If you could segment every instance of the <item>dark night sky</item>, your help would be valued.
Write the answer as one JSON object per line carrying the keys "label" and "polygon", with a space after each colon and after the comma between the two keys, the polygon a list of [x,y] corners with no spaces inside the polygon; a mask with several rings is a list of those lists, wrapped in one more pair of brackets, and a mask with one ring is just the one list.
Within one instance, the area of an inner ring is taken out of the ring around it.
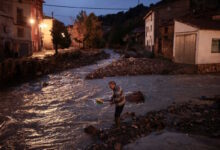
{"label": "dark night sky", "polygon": [[[138,2],[138,0],[45,0],[46,4],[74,6],[81,7],[92,7],[117,8],[130,8],[136,6]],[[44,11],[45,15],[47,15],[51,16],[51,12],[53,11],[56,18],[62,21],[67,25],[68,24],[72,24],[73,21],[72,21],[79,12],[82,9],[75,9],[59,8],[44,6]],[[116,10],[87,10],[86,9],[87,13],[93,12],[97,15],[102,15],[115,13],[119,12]],[[147,6],[148,5],[152,3],[158,2],[160,0],[140,0],[140,2]]]}

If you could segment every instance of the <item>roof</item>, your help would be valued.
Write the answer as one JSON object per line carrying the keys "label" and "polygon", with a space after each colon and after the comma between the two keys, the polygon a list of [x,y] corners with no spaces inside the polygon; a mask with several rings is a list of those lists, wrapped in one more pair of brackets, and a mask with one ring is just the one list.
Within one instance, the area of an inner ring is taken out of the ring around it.
{"label": "roof", "polygon": [[190,15],[189,14],[180,18],[175,19],[175,20],[186,24],[200,29],[209,30],[220,30],[220,20],[214,20],[213,17],[215,15],[207,15],[209,16],[202,15],[198,16]]}
{"label": "roof", "polygon": [[153,11],[151,10],[150,9],[143,19],[145,19],[150,15],[151,15]]}

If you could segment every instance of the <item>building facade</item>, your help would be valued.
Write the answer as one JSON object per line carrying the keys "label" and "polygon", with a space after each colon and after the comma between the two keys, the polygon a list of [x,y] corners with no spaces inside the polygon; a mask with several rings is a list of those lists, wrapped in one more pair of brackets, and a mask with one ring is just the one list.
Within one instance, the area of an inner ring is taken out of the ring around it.
{"label": "building facade", "polygon": [[164,57],[172,59],[173,53],[172,55],[173,45],[172,47],[173,41],[173,22],[172,22],[174,18],[184,15],[189,12],[190,8],[190,0],[162,0],[162,1],[151,7],[150,12],[146,15],[145,20],[146,31],[145,36],[145,45],[147,50],[152,52],[156,55],[163,55]]}
{"label": "building facade", "polygon": [[151,11],[146,15],[145,20],[145,45],[148,51],[149,50],[151,52],[152,52],[154,48],[154,43],[155,45],[154,41],[155,37],[154,39],[155,32],[154,34],[155,30],[155,24],[154,26],[155,22],[155,15],[154,11]]}
{"label": "building facade", "polygon": [[19,57],[31,55],[33,52],[38,51],[42,48],[40,46],[41,40],[41,36],[39,27],[40,21],[41,23],[43,13],[42,12],[42,8],[43,0],[6,0],[8,1],[3,1],[1,2],[0,13],[0,27],[2,31],[3,35],[2,34],[0,35],[3,55],[6,57]]}
{"label": "building facade", "polygon": [[207,19],[203,18],[184,19],[180,20],[175,20],[174,29],[174,41],[173,46],[174,44],[173,53],[174,61],[178,63],[195,64],[219,64],[220,62],[220,20],[212,20],[211,18]]}
{"label": "building facade", "polygon": [[14,24],[13,13],[12,9],[13,9],[12,3],[10,3],[7,1],[3,1],[1,5],[0,6],[0,59],[1,61],[4,57],[8,57],[10,56],[12,52],[10,51],[12,47],[13,37],[14,32],[13,29]]}
{"label": "building facade", "polygon": [[42,33],[42,39],[43,49],[47,50],[51,50],[53,49],[53,45],[51,32],[53,25],[53,18],[48,16],[45,16],[42,23],[40,28]]}
{"label": "building facade", "polygon": [[[172,59],[173,59],[173,51],[174,29],[174,19],[193,13],[195,14],[200,12],[214,10],[219,8],[220,2],[220,1],[216,0],[211,0],[213,1],[207,0],[163,0],[151,7],[149,12],[144,19],[145,19],[145,27],[146,25],[145,34],[145,45],[147,50],[151,51],[156,55],[161,55],[167,58]],[[152,37],[153,37],[152,42],[150,45],[148,41]],[[153,28],[153,31],[149,30],[149,26],[150,26],[153,25],[152,30]],[[150,19],[153,18],[155,19]]]}
{"label": "building facade", "polygon": [[[43,0],[32,0],[31,7],[31,16],[30,18],[33,19],[34,23],[33,22],[31,26],[32,28],[31,34],[32,36],[32,51],[34,52],[41,51],[42,47],[42,34],[40,26],[42,24],[43,18],[43,10],[42,3],[43,5]],[[30,22],[31,20],[29,19],[29,23],[32,23]]]}

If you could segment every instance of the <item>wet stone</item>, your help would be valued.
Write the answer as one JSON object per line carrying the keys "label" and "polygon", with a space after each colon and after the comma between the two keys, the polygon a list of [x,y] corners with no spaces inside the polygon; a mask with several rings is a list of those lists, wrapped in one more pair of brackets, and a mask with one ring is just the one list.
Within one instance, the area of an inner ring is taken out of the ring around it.
{"label": "wet stone", "polygon": [[143,103],[145,100],[145,98],[142,92],[140,91],[136,91],[138,92],[134,92],[130,94],[126,95],[126,101],[134,103]]}

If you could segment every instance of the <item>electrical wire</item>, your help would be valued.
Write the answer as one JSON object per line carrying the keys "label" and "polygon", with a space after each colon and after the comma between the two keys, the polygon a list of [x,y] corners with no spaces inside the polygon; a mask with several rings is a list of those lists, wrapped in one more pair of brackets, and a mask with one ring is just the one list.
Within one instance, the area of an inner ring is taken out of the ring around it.
{"label": "electrical wire", "polygon": [[76,9],[91,9],[95,10],[93,9],[100,10],[119,10],[123,11],[130,10],[127,8],[111,8],[97,7],[84,7],[72,6],[58,5],[48,4],[44,4],[44,6],[49,7],[57,7],[61,8]]}

